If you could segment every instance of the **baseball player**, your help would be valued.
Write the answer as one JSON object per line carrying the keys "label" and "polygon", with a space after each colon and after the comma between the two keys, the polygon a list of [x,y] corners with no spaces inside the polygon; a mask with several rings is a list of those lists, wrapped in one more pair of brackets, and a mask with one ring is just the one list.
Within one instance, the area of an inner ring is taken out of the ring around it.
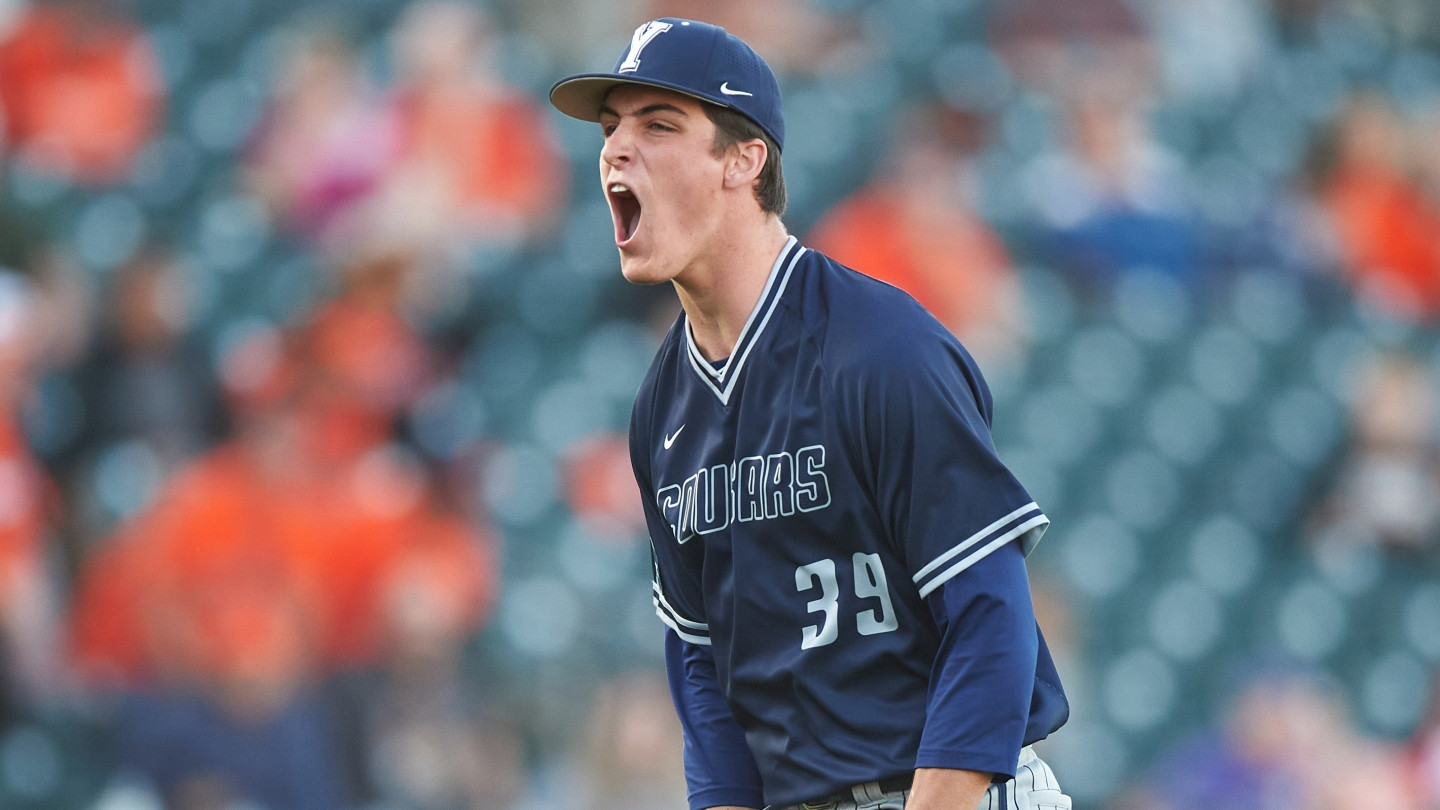
{"label": "baseball player", "polygon": [[635,401],[629,442],[652,542],[654,603],[665,625],[668,676],[682,726],[690,808],[989,809],[1070,807],[1048,766],[1028,747],[1064,723],[1069,707],[1034,617],[1024,562],[1049,520],[997,457],[989,433],[992,399],[975,363],[954,337],[910,297],[799,245],[781,223],[785,197],[780,158],[784,129],[778,84],[768,65],[740,39],[702,22],[664,17],[639,26],[612,72],[572,76],[554,85],[549,98],[560,111],[601,126],[600,170],[624,277],[637,284],[672,282],[683,309],[658,351]]}

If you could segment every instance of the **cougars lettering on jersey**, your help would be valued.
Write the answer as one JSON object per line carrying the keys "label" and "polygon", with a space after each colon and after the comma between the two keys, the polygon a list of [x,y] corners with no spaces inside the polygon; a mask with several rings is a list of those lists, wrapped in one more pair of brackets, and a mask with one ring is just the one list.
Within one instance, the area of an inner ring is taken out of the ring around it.
{"label": "cougars lettering on jersey", "polygon": [[656,494],[656,503],[668,522],[677,542],[683,544],[695,536],[723,530],[733,521],[744,522],[773,519],[827,508],[832,500],[824,471],[826,450],[823,445],[812,445],[798,450],[748,456],[729,463],[700,469],[680,483],[662,487]]}

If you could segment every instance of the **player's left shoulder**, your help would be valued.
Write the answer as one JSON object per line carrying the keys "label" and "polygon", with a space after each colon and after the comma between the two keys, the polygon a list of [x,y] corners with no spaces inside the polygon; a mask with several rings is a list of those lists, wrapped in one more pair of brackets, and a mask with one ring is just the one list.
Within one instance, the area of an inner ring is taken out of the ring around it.
{"label": "player's left shoulder", "polygon": [[812,248],[807,248],[804,258],[806,272],[802,280],[803,294],[799,297],[802,317],[808,327],[825,333],[826,337],[842,342],[851,337],[864,346],[884,345],[894,341],[932,343],[954,342],[954,337],[930,313],[905,291],[855,270]]}
{"label": "player's left shoulder", "polygon": [[848,268],[817,252],[812,266],[804,276],[805,292],[801,298],[806,308],[802,315],[830,387],[845,400],[844,392],[858,393],[865,397],[910,396],[915,392],[932,391],[952,396],[964,392],[984,414],[989,412],[990,398],[987,385],[977,363],[959,340],[915,299],[899,289]]}
{"label": "player's left shoulder", "polygon": [[804,276],[805,292],[801,297],[806,328],[822,342],[828,365],[836,368],[904,372],[920,365],[939,364],[945,366],[974,364],[955,336],[909,294],[889,284],[854,270],[812,249],[812,265]]}

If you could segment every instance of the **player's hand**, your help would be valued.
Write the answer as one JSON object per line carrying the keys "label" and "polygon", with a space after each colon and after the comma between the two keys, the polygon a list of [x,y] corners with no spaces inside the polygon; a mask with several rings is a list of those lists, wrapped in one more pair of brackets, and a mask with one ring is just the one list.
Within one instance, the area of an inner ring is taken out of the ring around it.
{"label": "player's hand", "polygon": [[965,770],[933,768],[917,768],[909,797],[906,802],[906,810],[976,810],[991,783],[991,774]]}

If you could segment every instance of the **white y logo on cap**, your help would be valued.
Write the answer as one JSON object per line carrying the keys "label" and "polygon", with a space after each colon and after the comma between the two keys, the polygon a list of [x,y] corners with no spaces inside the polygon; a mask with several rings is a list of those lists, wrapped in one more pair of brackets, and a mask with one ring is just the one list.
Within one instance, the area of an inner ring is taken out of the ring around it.
{"label": "white y logo on cap", "polygon": [[720,89],[722,94],[733,96],[753,96],[753,93],[730,89],[727,82],[722,82]]}
{"label": "white y logo on cap", "polygon": [[630,46],[625,58],[621,63],[617,72],[622,73],[635,72],[640,67],[640,56],[642,51],[655,37],[671,28],[673,24],[657,21],[650,21],[640,26],[633,32]]}

